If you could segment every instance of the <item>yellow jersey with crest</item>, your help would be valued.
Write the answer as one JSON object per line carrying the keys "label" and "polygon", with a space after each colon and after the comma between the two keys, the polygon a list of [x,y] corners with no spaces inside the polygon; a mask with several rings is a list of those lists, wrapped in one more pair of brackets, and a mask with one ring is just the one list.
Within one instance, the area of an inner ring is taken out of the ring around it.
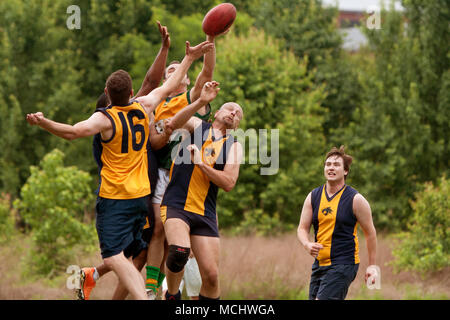
{"label": "yellow jersey with crest", "polygon": [[143,197],[149,195],[151,191],[148,175],[147,145],[149,133],[149,119],[147,114],[143,107],[136,101],[132,101],[128,106],[110,106],[101,109],[97,109],[96,112],[101,112],[108,117],[112,124],[113,130],[112,136],[106,140],[100,139],[101,143],[98,143],[94,149],[94,157],[96,158],[99,168],[99,181],[98,196],[109,199],[133,199]]}
{"label": "yellow jersey with crest", "polygon": [[357,233],[357,219],[353,212],[353,200],[358,191],[347,185],[330,197],[327,192],[326,184],[313,190],[311,194],[311,202],[313,210],[312,223],[314,227],[315,235],[315,241],[320,243],[324,247],[319,252],[314,264],[321,266],[325,266],[339,264],[357,264],[360,262],[359,255],[359,245]]}

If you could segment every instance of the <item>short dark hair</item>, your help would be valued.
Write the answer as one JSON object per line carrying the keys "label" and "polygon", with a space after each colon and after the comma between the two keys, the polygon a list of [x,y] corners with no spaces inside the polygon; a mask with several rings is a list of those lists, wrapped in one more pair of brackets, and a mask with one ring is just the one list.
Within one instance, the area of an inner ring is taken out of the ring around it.
{"label": "short dark hair", "polygon": [[107,92],[112,105],[123,106],[128,104],[132,90],[132,81],[130,76],[127,71],[121,70],[117,70],[110,75],[107,80],[106,83]]}
{"label": "short dark hair", "polygon": [[341,145],[339,149],[335,147],[334,147],[328,152],[326,156],[325,161],[330,157],[333,156],[337,156],[343,158],[344,170],[348,172],[347,173],[345,176],[346,179],[348,174],[349,174],[350,166],[351,165],[353,160],[352,156],[349,155],[345,153],[345,146],[343,145]]}
{"label": "short dark hair", "polygon": [[96,109],[100,109],[105,108],[107,107],[109,103],[107,95],[103,92],[98,98],[96,104]]}

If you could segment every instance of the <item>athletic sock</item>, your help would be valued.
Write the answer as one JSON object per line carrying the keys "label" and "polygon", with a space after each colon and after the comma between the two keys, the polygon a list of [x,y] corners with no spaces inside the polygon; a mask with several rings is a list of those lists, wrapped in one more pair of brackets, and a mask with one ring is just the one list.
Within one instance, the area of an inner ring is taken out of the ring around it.
{"label": "athletic sock", "polygon": [[152,290],[156,293],[157,292],[159,275],[160,273],[160,269],[156,267],[150,266],[146,266],[146,272],[147,276],[146,281],[146,289],[149,290],[151,289]]}
{"label": "athletic sock", "polygon": [[157,286],[158,290],[160,288],[165,278],[165,274],[161,272],[159,274]]}
{"label": "athletic sock", "polygon": [[93,277],[94,281],[97,281],[98,280],[100,276],[97,270],[98,269],[94,267]]}
{"label": "athletic sock", "polygon": [[169,294],[168,290],[167,292],[166,290],[165,296],[166,300],[181,300],[181,292],[179,291],[174,295]]}

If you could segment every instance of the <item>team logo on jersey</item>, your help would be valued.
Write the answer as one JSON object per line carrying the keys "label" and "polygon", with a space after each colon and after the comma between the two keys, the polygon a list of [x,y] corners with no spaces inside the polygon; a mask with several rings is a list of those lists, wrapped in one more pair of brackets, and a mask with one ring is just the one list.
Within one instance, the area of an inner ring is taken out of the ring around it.
{"label": "team logo on jersey", "polygon": [[329,213],[330,214],[334,211],[330,208],[332,207],[326,207],[328,208],[324,208],[322,211],[322,212],[326,217]]}
{"label": "team logo on jersey", "polygon": [[215,157],[216,153],[214,148],[212,147],[208,147],[204,149],[204,154],[205,162],[211,165],[212,164],[215,162]]}
{"label": "team logo on jersey", "polygon": [[205,156],[208,157],[214,157],[215,155],[215,149],[211,147],[209,148],[205,148],[204,153],[205,151]]}

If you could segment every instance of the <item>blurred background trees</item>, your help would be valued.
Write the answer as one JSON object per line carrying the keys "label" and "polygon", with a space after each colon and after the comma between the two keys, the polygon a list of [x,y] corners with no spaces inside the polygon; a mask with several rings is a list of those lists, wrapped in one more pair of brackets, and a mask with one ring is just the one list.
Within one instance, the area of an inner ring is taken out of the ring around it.
{"label": "blurred background trees", "polygon": [[[333,146],[346,145],[354,161],[348,181],[370,201],[377,229],[391,231],[406,231],[418,218],[419,206],[415,204],[425,183],[437,184],[449,174],[450,80],[449,27],[450,5],[448,1],[402,0],[404,11],[386,10],[381,11],[381,29],[368,30],[363,22],[361,29],[369,40],[367,46],[354,53],[342,49],[342,37],[337,25],[338,9],[324,6],[320,0],[289,1],[285,0],[235,0],[238,13],[232,32],[216,39],[217,61],[214,78],[221,83],[222,90],[213,104],[213,111],[226,101],[235,101],[243,107],[245,115],[241,125],[243,130],[268,129],[267,155],[271,153],[271,129],[279,129],[279,169],[276,175],[260,175],[263,164],[248,164],[252,150],[246,150],[246,162],[242,166],[239,180],[234,190],[219,196],[218,212],[221,226],[239,232],[258,232],[264,234],[290,230],[298,223],[301,207],[309,191],[323,182],[323,156]],[[1,209],[16,199],[22,203],[16,215],[22,223],[31,209],[24,202],[24,186],[45,155],[56,148],[65,152],[65,166],[76,166],[92,178],[85,181],[93,193],[97,180],[97,169],[92,157],[91,138],[70,142],[57,138],[38,128],[27,126],[25,113],[41,111],[54,120],[73,124],[91,115],[108,75],[119,68],[130,71],[136,92],[161,45],[156,20],[169,27],[171,38],[169,61],[183,58],[185,40],[195,44],[206,39],[201,28],[202,16],[219,1],[103,0],[10,0],[0,2],[0,193],[8,194],[2,198]],[[81,30],[70,30],[66,27],[67,7],[74,4],[81,8]],[[201,62],[197,62],[188,73],[193,81],[200,70]],[[12,219],[0,210],[0,223]]]}

